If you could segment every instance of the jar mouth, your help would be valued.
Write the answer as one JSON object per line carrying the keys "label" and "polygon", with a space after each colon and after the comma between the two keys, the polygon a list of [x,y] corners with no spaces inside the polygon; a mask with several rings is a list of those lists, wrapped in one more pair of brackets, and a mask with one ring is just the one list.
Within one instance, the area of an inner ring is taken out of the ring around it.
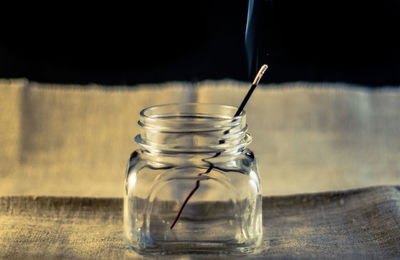
{"label": "jar mouth", "polygon": [[141,133],[135,139],[136,143],[147,150],[191,152],[218,152],[235,149],[240,149],[248,145],[251,141],[251,137],[247,133],[246,114],[243,110],[239,116],[234,116],[237,110],[235,106],[201,103],[177,103],[175,104],[169,104],[153,106],[143,109],[140,113],[140,119],[138,123],[141,127]]}
{"label": "jar mouth", "polygon": [[[191,131],[195,129],[201,130],[203,128],[208,128],[208,126],[212,121],[212,129],[219,126],[235,126],[239,122],[246,118],[246,113],[243,109],[239,116],[234,116],[237,110],[237,108],[233,106],[207,103],[176,103],[172,104],[167,104],[151,106],[142,110],[140,114],[139,126],[149,126],[156,125],[157,127],[166,128],[171,127],[170,131],[174,131],[173,124],[175,123],[180,124],[181,122],[186,120],[186,128]],[[196,117],[196,120],[187,121],[188,119],[192,119]],[[186,129],[179,129],[179,131],[183,131]]]}

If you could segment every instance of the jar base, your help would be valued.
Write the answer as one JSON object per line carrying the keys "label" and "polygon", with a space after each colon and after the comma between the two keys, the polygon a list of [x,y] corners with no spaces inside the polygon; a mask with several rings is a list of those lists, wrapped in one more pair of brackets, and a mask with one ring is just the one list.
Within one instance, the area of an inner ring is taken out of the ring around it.
{"label": "jar base", "polygon": [[139,254],[144,255],[171,255],[194,254],[218,254],[241,255],[245,255],[258,252],[260,248],[259,243],[250,245],[246,244],[231,243],[223,242],[169,242],[155,243],[150,246],[143,247],[139,248],[132,246],[126,239],[126,245],[133,250]]}

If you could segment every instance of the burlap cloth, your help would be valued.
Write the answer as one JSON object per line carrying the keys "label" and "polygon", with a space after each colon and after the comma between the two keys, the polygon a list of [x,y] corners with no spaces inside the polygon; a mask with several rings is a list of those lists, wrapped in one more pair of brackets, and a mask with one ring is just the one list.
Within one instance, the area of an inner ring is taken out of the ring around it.
{"label": "burlap cloth", "polygon": [[[399,190],[400,176],[400,90],[387,88],[376,91],[344,84],[322,84],[292,83],[287,84],[259,86],[246,109],[250,131],[255,139],[251,147],[255,151],[262,177],[264,200],[264,243],[262,252],[251,257],[326,258],[400,258],[400,201]],[[121,211],[121,199],[125,165],[130,152],[135,148],[133,138],[138,132],[137,120],[139,111],[144,107],[157,104],[188,101],[219,103],[237,105],[247,90],[249,84],[231,81],[201,82],[194,85],[180,82],[129,88],[119,87],[115,88],[41,85],[21,80],[2,80],[0,84],[0,197],[0,253],[0,257],[40,258],[44,257],[95,258],[120,258],[139,257],[127,248],[122,240]],[[324,194],[316,192],[343,190]]]}

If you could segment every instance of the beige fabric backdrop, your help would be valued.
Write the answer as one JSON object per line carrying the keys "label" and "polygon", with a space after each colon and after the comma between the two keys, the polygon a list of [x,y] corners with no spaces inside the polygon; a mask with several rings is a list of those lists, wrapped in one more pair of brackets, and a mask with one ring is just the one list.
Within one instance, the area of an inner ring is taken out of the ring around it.
{"label": "beige fabric backdrop", "polygon": [[140,110],[147,106],[192,99],[190,87],[185,84],[166,83],[161,86],[157,85],[138,86],[133,89],[124,87],[112,88],[101,88],[97,86],[58,86],[18,81],[0,81],[0,150],[0,195],[36,195],[121,197],[123,184],[125,167],[131,151],[136,148],[133,139],[140,129],[137,123]]}
{"label": "beige fabric backdrop", "polygon": [[[136,148],[132,138],[138,133],[138,112],[145,107],[157,104],[190,101],[238,105],[250,84],[232,81],[205,81],[192,85],[182,82],[137,86],[133,88],[120,87],[112,88],[97,86],[56,86],[29,82],[25,80],[1,80],[0,88],[0,195],[96,196],[103,197],[121,197],[125,165],[131,151]],[[254,139],[251,147],[256,153],[262,178],[264,195],[288,194],[338,190],[377,185],[395,185],[400,183],[400,98],[400,91],[395,89],[373,91],[344,84],[291,83],[278,85],[261,85],[255,92],[247,107],[249,127]]]}
{"label": "beige fabric backdrop", "polygon": [[[377,185],[387,185],[400,184],[400,89],[388,88],[376,91],[346,84],[291,83],[263,86],[255,91],[246,109],[248,115],[249,131],[255,139],[251,146],[260,162],[259,166],[263,179],[264,194],[272,195],[317,192],[331,190],[340,190]],[[239,104],[248,89],[248,84],[227,81],[223,82],[204,82],[198,91],[198,101],[226,104]]]}

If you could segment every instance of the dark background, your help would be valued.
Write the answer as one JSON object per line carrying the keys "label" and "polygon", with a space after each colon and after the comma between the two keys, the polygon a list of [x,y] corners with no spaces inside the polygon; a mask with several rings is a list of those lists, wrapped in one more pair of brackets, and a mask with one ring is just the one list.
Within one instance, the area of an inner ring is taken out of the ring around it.
{"label": "dark background", "polygon": [[[167,1],[147,1],[143,3],[133,2],[125,5],[96,3],[95,7],[84,7],[79,5],[33,6],[2,7],[0,46],[0,78],[15,78],[24,77],[34,81],[60,83],[96,83],[112,85],[123,84],[131,85],[140,83],[161,82],[175,80],[196,81],[204,79],[217,79],[230,78],[249,82],[262,62],[268,63],[270,68],[263,82],[309,81],[337,81],[364,84],[373,87],[387,85],[400,85],[400,43],[398,38],[400,21],[400,1],[393,0],[367,1],[326,1],[252,0],[253,11],[248,28],[249,34],[245,38],[248,1],[233,0],[205,1],[194,0],[185,2]],[[246,49],[252,66],[247,66]]]}

